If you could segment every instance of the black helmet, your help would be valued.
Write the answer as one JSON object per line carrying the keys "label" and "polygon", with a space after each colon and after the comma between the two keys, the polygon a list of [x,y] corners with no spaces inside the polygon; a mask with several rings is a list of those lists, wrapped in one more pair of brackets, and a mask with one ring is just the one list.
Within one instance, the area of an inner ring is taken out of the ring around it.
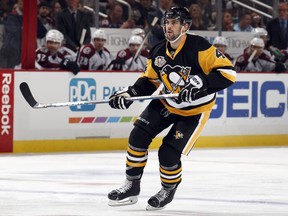
{"label": "black helmet", "polygon": [[183,24],[188,23],[190,28],[190,26],[192,23],[192,18],[190,14],[188,9],[185,7],[172,7],[164,13],[164,15],[162,19],[162,24],[165,24],[165,20],[168,19],[178,19],[180,20],[182,25],[185,25]]}

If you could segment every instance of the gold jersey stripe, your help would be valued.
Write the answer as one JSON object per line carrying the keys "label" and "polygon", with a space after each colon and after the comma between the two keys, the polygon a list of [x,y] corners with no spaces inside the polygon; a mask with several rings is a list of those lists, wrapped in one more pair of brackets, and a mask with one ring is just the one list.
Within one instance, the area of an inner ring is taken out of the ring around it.
{"label": "gold jersey stripe", "polygon": [[220,70],[221,75],[228,79],[229,80],[233,82],[237,81],[236,80],[236,72],[235,74],[233,73],[226,72],[229,70],[222,69],[218,69],[219,72]]}
{"label": "gold jersey stripe", "polygon": [[192,148],[193,148],[194,144],[198,138],[200,134],[204,127],[204,126],[208,120],[211,112],[209,111],[207,111],[202,114],[201,118],[197,127],[184,148],[182,153],[185,155],[188,155]]}
{"label": "gold jersey stripe", "polygon": [[[219,68],[223,67],[224,66],[222,65],[234,67],[233,66],[231,62],[228,58],[218,57],[216,55],[216,48],[213,46],[210,47],[210,48],[203,51],[199,51],[198,56],[198,60],[201,67],[204,73],[207,75],[215,68]],[[213,67],[212,69],[212,65]]]}

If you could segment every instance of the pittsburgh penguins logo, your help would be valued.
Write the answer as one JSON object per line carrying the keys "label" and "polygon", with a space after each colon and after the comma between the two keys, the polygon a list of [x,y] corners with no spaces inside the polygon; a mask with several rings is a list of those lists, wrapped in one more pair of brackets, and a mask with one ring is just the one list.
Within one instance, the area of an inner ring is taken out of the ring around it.
{"label": "pittsburgh penguins logo", "polygon": [[184,86],[185,85],[185,81],[191,70],[191,67],[185,67],[177,65],[173,67],[170,65],[165,65],[162,69],[161,73],[161,77],[163,82],[167,89],[171,92],[179,92],[180,90],[180,86]]}

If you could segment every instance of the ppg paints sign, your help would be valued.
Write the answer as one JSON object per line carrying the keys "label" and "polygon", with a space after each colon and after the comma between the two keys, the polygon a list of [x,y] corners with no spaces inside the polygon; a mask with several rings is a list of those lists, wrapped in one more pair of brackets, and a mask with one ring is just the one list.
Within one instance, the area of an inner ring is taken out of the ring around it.
{"label": "ppg paints sign", "polygon": [[[79,79],[75,78],[70,81],[69,92],[69,101],[73,102],[74,101],[87,101],[96,100],[96,81],[93,79],[89,78],[85,78]],[[70,106],[71,111],[90,111],[94,110],[96,105],[94,104],[88,105],[84,105]]]}

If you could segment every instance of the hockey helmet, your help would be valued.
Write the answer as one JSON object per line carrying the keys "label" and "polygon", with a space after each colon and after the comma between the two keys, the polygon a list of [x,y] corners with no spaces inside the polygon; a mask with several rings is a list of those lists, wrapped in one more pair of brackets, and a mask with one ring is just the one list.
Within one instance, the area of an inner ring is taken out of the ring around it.
{"label": "hockey helmet", "polygon": [[162,19],[162,25],[164,25],[166,21],[166,19],[176,19],[180,20],[182,25],[186,24],[184,23],[189,23],[189,29],[192,23],[192,18],[190,14],[188,9],[185,7],[172,7],[164,13],[164,15]]}
{"label": "hockey helmet", "polygon": [[136,44],[141,45],[141,44],[143,41],[142,37],[137,35],[132,35],[134,36],[131,36],[128,43],[129,45],[132,44]]}
{"label": "hockey helmet", "polygon": [[215,37],[215,38],[213,42],[213,45],[221,45],[228,46],[228,42],[226,38],[222,36],[219,36]]}
{"label": "hockey helmet", "polygon": [[137,35],[141,36],[141,35],[145,34],[144,30],[140,28],[136,28],[132,30],[131,35]]}
{"label": "hockey helmet", "polygon": [[250,45],[253,46],[264,48],[265,45],[263,39],[255,37],[250,41]]}
{"label": "hockey helmet", "polygon": [[267,30],[263,28],[253,28],[251,32],[252,36],[255,37],[267,36],[268,34]]}
{"label": "hockey helmet", "polygon": [[92,36],[92,40],[94,40],[96,38],[102,39],[106,40],[106,35],[103,29],[97,29],[93,32]]}
{"label": "hockey helmet", "polygon": [[63,34],[59,31],[55,29],[52,29],[48,31],[45,38],[46,38],[46,42],[49,41],[55,42],[58,43],[63,43],[61,42],[65,39],[64,38]]}

